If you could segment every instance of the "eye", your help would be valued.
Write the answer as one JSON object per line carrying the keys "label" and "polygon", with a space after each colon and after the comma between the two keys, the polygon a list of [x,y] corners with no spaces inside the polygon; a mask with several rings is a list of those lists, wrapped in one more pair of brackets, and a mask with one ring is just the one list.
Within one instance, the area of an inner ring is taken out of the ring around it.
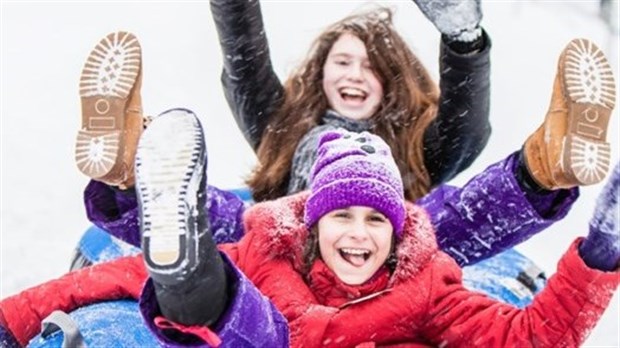
{"label": "eye", "polygon": [[341,59],[337,59],[333,62],[337,65],[343,66],[347,66],[351,63],[350,62],[349,60]]}
{"label": "eye", "polygon": [[338,218],[346,218],[350,217],[350,213],[348,211],[344,210],[336,210],[332,215],[333,217]]}
{"label": "eye", "polygon": [[382,214],[376,213],[378,214],[373,214],[369,216],[369,220],[373,222],[378,222],[380,223],[387,222],[387,218]]}

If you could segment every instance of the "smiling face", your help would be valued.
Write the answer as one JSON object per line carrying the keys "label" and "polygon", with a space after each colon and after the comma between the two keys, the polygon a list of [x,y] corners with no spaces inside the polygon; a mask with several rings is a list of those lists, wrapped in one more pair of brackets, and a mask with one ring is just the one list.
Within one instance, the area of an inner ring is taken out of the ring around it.
{"label": "smiling face", "polygon": [[377,110],[383,97],[383,88],[381,83],[370,63],[364,43],[357,37],[351,34],[346,33],[341,35],[331,48],[323,67],[323,89],[330,107],[342,116],[352,119],[358,120],[370,118]]}
{"label": "smiling face", "polygon": [[359,285],[371,278],[386,261],[391,249],[393,230],[391,223],[384,215],[372,208],[360,206],[354,206],[343,209],[337,209],[323,216],[318,222],[319,248],[322,259],[325,263],[344,283],[352,285]]}

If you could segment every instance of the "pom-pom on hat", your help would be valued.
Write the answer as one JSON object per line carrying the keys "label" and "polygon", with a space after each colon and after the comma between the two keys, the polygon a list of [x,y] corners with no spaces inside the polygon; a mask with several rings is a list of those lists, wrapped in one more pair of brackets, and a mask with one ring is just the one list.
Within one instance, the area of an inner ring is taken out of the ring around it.
{"label": "pom-pom on hat", "polygon": [[405,212],[404,201],[404,189],[400,173],[388,145],[379,137],[368,132],[354,133],[343,130],[329,131],[322,135],[319,142],[317,159],[312,170],[311,183],[311,193],[306,203],[305,216],[305,222],[308,227],[312,227],[321,217],[331,211],[352,206],[361,206],[372,207],[386,216],[390,221],[397,237],[401,237],[404,221]]}

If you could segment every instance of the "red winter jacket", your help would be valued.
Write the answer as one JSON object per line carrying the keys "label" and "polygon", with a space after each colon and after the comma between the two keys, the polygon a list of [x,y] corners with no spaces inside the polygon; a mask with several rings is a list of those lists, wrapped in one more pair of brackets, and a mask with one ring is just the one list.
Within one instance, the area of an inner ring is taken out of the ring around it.
{"label": "red winter jacket", "polygon": [[139,298],[144,283],[148,276],[141,256],[119,259],[109,263],[97,265],[69,273],[59,278],[21,292],[5,299],[0,302],[0,325],[8,328],[20,344],[24,347],[41,329],[41,321],[55,310],[69,312],[83,306],[101,301],[125,298]]}
{"label": "red winter jacket", "polygon": [[[337,347],[385,345],[414,346],[578,346],[595,325],[618,285],[618,272],[602,272],[588,268],[577,254],[577,240],[558,264],[558,271],[530,306],[522,310],[493,300],[463,288],[460,269],[449,256],[438,250],[427,216],[419,207],[408,205],[403,239],[397,246],[398,265],[392,275],[383,270],[366,284],[355,286],[344,285],[320,260],[314,263],[309,274],[310,282],[306,283],[299,271],[302,266],[302,252],[308,232],[303,223],[303,210],[307,193],[255,205],[245,215],[247,235],[238,243],[220,246],[258,288],[273,301],[289,322],[292,345],[296,347],[332,346]],[[34,288],[0,303],[0,309],[16,338],[23,344],[38,331],[40,319],[56,308],[70,310],[87,303],[127,296],[137,298],[136,288],[143,283],[145,275],[142,258],[133,257],[79,271],[52,282],[55,303],[49,305],[50,291],[43,287]]]}
{"label": "red winter jacket", "polygon": [[315,347],[319,346],[350,347],[370,342],[378,345],[514,347],[519,346],[576,346],[582,343],[608,304],[618,284],[618,272],[606,273],[588,268],[577,254],[577,240],[559,263],[558,270],[532,304],[523,310],[490,299],[484,295],[466,290],[461,283],[461,270],[451,257],[438,250],[432,228],[425,212],[417,206],[408,205],[403,238],[397,246],[397,267],[387,281],[383,282],[381,276],[375,276],[370,283],[359,286],[349,286],[343,283],[319,261],[312,268],[308,285],[299,272],[302,266],[302,252],[308,233],[303,222],[303,210],[307,194],[303,193],[274,201],[256,205],[245,214],[246,235],[242,241],[225,247],[236,263],[263,293],[270,298],[289,321],[292,346]]}

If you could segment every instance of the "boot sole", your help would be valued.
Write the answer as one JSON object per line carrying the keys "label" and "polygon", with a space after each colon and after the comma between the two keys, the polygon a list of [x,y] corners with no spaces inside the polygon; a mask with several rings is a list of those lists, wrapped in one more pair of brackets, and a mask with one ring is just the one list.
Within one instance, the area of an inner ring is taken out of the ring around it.
{"label": "boot sole", "polygon": [[77,135],[75,154],[75,161],[80,171],[89,177],[96,179],[102,178],[111,173],[122,165],[122,154],[124,150],[124,118],[129,96],[139,74],[141,65],[141,47],[136,37],[130,33],[122,32],[116,32],[108,35],[100,41],[90,53],[82,69],[80,80],[80,93],[82,109],[82,126]]}
{"label": "boot sole", "polygon": [[199,213],[197,201],[197,195],[203,175],[205,146],[202,128],[194,115],[185,111],[173,110],[158,117],[143,134],[139,143],[136,158],[136,186],[139,200],[141,204],[142,242],[145,262],[150,269],[161,274],[171,274],[177,272],[182,268],[192,267],[198,256],[196,218]]}
{"label": "boot sole", "polygon": [[564,172],[570,174],[580,185],[588,185],[595,184],[603,180],[610,167],[610,146],[606,139],[608,126],[611,113],[615,105],[615,97],[616,89],[613,74],[609,63],[602,51],[593,42],[583,39],[575,39],[569,43],[563,58],[563,83],[564,93],[569,99],[569,113],[567,134],[564,143],[562,163]]}

